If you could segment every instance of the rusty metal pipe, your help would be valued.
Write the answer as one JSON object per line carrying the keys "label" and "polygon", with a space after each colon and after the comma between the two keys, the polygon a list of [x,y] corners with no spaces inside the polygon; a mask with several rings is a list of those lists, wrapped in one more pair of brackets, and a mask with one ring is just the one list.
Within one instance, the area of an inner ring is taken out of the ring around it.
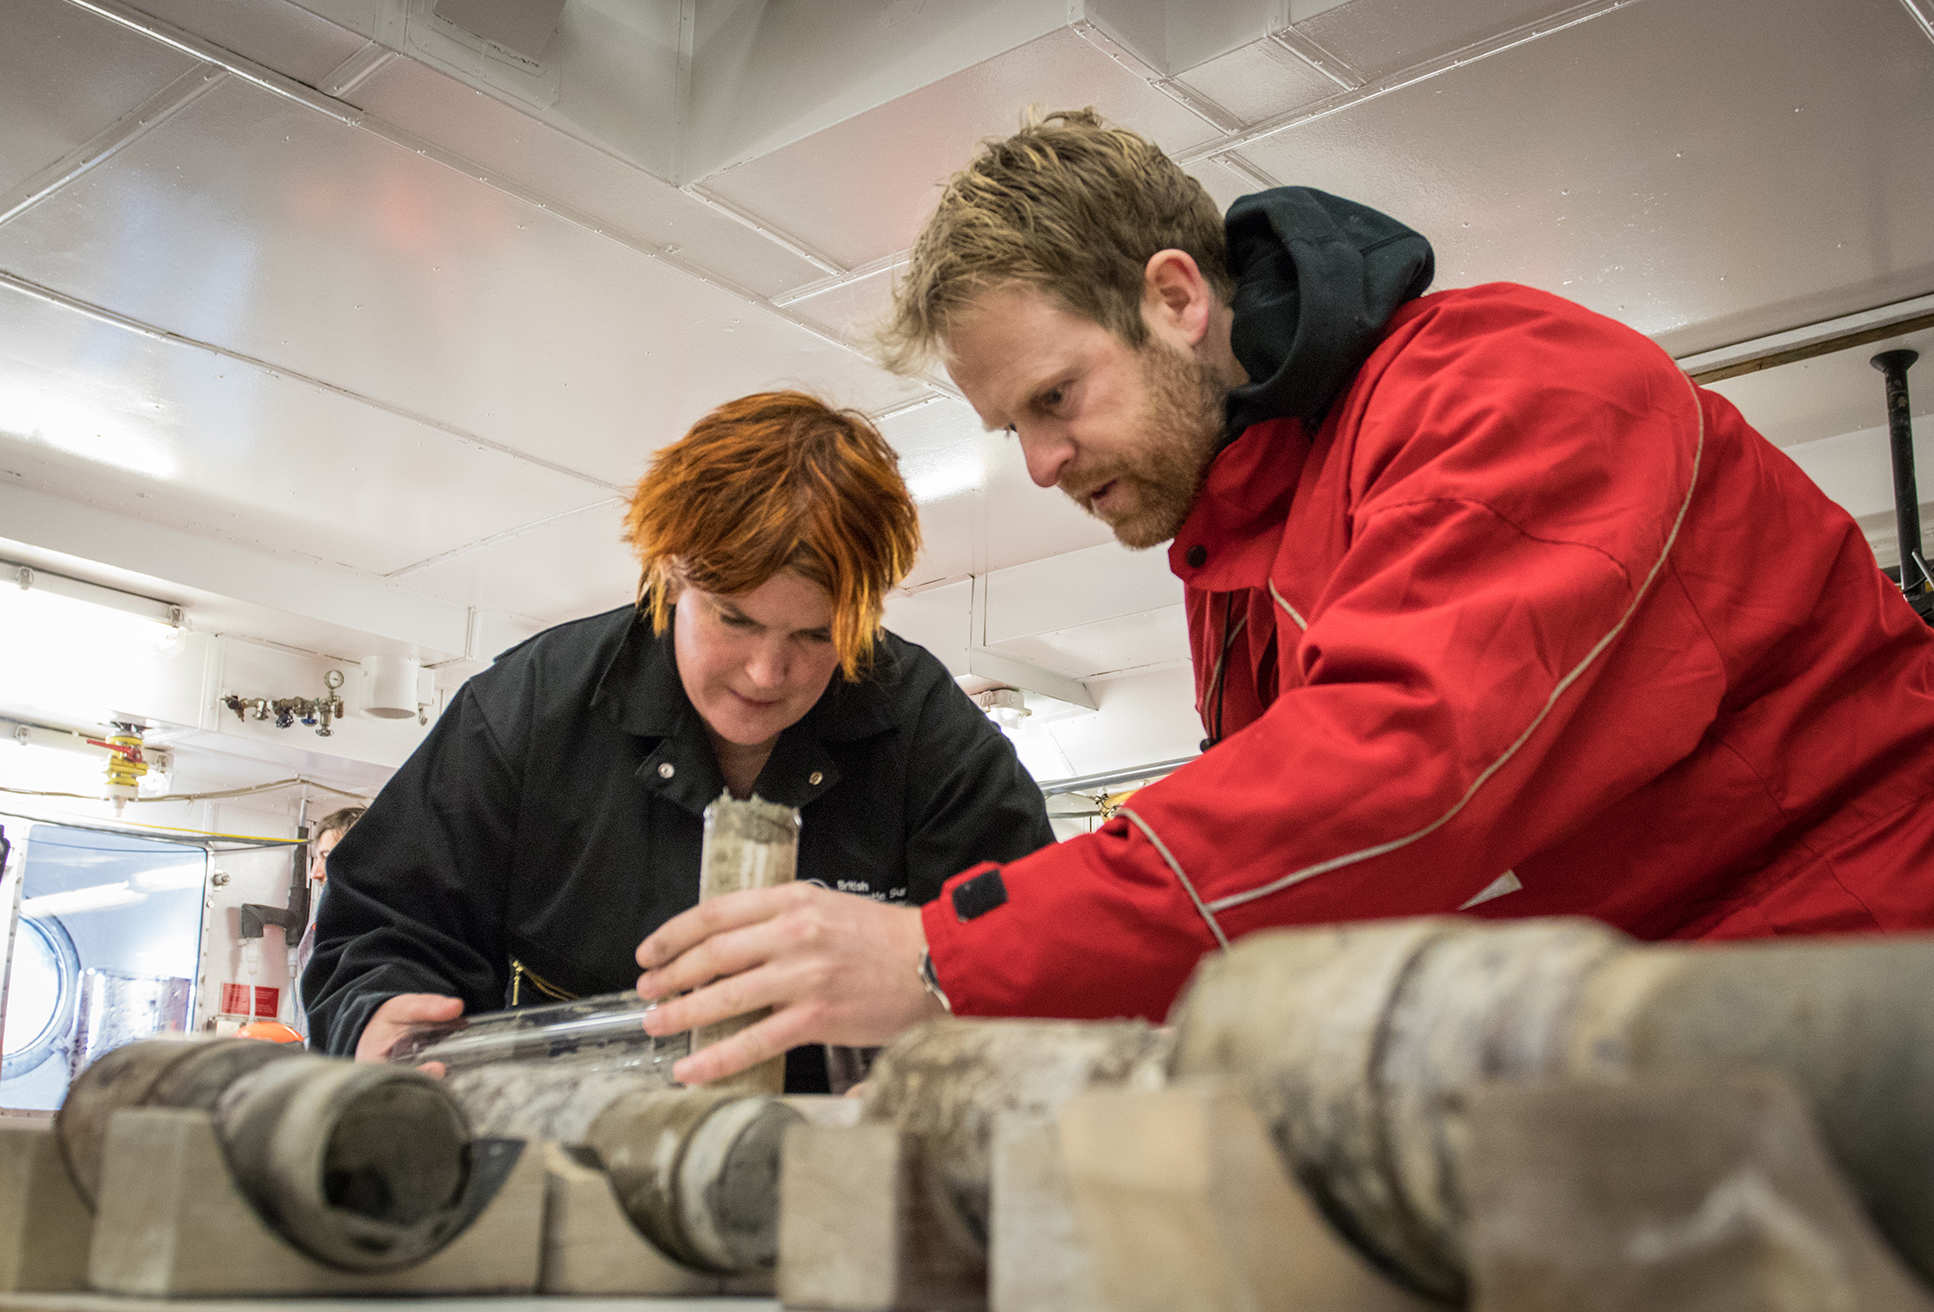
{"label": "rusty metal pipe", "polygon": [[1934,940],[1873,938],[1692,945],[1643,945],[1592,921],[1546,919],[1511,923],[1426,919],[1259,934],[1203,965],[1176,1010],[1175,1074],[1235,1073],[1263,1114],[1286,1164],[1338,1226],[1386,1268],[1425,1293],[1456,1300],[1465,1289],[1459,1097],[1481,1081],[1538,1078],[1612,1078],[1639,1073],[1705,1074],[1753,1067],[1781,1074],[1809,1101],[1827,1142],[1884,1234],[1923,1277],[1934,1276],[1934,1148],[1934,1027],[1925,1000],[1934,993]]}

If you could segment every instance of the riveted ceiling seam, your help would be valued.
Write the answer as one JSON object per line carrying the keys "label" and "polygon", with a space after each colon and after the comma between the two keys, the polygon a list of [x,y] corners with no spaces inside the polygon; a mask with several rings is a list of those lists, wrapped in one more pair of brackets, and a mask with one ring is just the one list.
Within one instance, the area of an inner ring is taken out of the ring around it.
{"label": "riveted ceiling seam", "polygon": [[1934,4],[1927,0],[1900,0],[1903,6],[1927,39],[1934,42]]}
{"label": "riveted ceiling seam", "polygon": [[1188,111],[1220,133],[1226,134],[1241,129],[1244,120],[1202,93],[1193,90],[1155,67],[1129,47],[1089,20],[1081,19],[1069,23],[1069,30],[1084,43],[1152,88]]}
{"label": "riveted ceiling seam", "polygon": [[517,537],[546,525],[601,508],[610,508],[626,504],[625,497],[611,497],[595,502],[551,513],[498,531],[406,564],[381,574],[386,581],[393,581],[455,558]]}
{"label": "riveted ceiling seam", "polygon": [[617,494],[629,489],[589,473],[482,436],[420,412],[354,390],[307,373],[247,353],[169,330],[51,288],[8,270],[0,269],[0,285],[32,298],[157,341],[195,349],[243,364],[272,376],[288,378],[311,387],[431,429],[476,448],[488,450]]}
{"label": "riveted ceiling seam", "polygon": [[[1513,27],[1493,36],[1246,129],[1220,141],[1206,144],[1176,157],[1184,167],[1225,152],[1237,151],[1282,133],[1356,107],[1537,40],[1565,31],[1639,3],[1643,0],[1591,0],[1551,16]],[[1311,65],[1318,71],[1330,75],[1321,66]]]}
{"label": "riveted ceiling seam", "polygon": [[361,47],[338,63],[320,82],[319,90],[333,97],[343,97],[354,91],[397,57],[393,51],[375,41],[366,41]]}
{"label": "riveted ceiling seam", "polygon": [[272,94],[294,102],[352,127],[361,125],[361,111],[292,78],[117,0],[64,0],[68,4],[191,57],[217,65],[235,77]]}
{"label": "riveted ceiling seam", "polygon": [[831,277],[842,277],[850,273],[845,266],[809,246],[800,239],[787,233],[772,223],[728,201],[699,182],[686,182],[678,188],[687,197],[779,246]]}
{"label": "riveted ceiling seam", "polygon": [[[667,248],[651,243],[488,169],[458,153],[208,41],[141,12],[117,0],[63,0],[66,3],[222,69],[246,83],[371,135],[594,234],[762,309],[826,345],[872,363],[865,347],[836,335],[711,269],[700,266]],[[688,197],[750,229],[827,274],[843,274],[843,267],[813,252],[783,232],[692,186],[678,189]],[[593,143],[582,143],[636,171],[636,165]]]}
{"label": "riveted ceiling seam", "polygon": [[8,193],[0,193],[0,225],[18,217],[109,159],[192,104],[225,78],[224,70],[202,61],[45,169],[33,175]]}
{"label": "riveted ceiling seam", "polygon": [[1352,91],[1364,85],[1367,79],[1349,63],[1331,52],[1313,38],[1290,25],[1269,32],[1263,47],[1265,54],[1292,66],[1308,66],[1344,91]]}

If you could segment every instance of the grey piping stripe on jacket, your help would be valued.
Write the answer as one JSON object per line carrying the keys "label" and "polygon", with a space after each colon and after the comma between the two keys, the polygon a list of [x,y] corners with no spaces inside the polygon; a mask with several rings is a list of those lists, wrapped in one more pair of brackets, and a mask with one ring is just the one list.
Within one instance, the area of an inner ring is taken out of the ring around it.
{"label": "grey piping stripe on jacket", "polygon": [[[1208,906],[1208,911],[1221,911],[1264,897],[1319,875],[1402,848],[1429,835],[1459,814],[1478,792],[1517,753],[1548,716],[1561,697],[1625,629],[1664,566],[1680,532],[1698,484],[1705,435],[1703,410],[1694,385],[1688,377],[1685,384],[1691,394],[1698,430],[1688,488],[1660,554],[1617,622],[1556,685],[1536,715],[1500,756],[1479,774],[1463,795],[1441,816],[1407,835],[1348,854],[1318,862],[1253,889],[1219,898]],[[1301,622],[1292,609],[1290,615]]]}
{"label": "grey piping stripe on jacket", "polygon": [[1223,950],[1227,950],[1230,946],[1229,941],[1209,908],[1203,901],[1177,860],[1149,825],[1133,810],[1125,806],[1116,813],[1127,817],[1142,832],[1172,870]]}

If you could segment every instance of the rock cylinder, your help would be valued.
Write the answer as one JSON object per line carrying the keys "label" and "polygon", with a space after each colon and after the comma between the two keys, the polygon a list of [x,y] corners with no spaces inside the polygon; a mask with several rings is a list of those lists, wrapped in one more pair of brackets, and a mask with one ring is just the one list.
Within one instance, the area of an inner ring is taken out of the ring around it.
{"label": "rock cylinder", "polygon": [[454,1236],[470,1218],[464,1192],[469,1179],[470,1131],[460,1110],[434,1080],[404,1069],[313,1056],[272,1044],[241,1040],[154,1040],[131,1044],[107,1054],[80,1075],[56,1120],[56,1136],[77,1186],[91,1206],[98,1193],[107,1128],[114,1112],[137,1107],[206,1111],[238,1188],[271,1227],[318,1261],[357,1271],[391,1270],[421,1261]]}
{"label": "rock cylinder", "polygon": [[993,1127],[998,1115],[1025,1115],[1047,1120],[1069,1099],[1086,1089],[1111,1086],[1158,1087],[1169,1055],[1170,1034],[1139,1021],[1093,1022],[943,1019],[923,1024],[890,1044],[875,1063],[864,1088],[865,1119],[891,1122],[926,1141],[925,1160],[936,1164],[932,1180],[934,1211],[967,1252],[986,1253]]}
{"label": "rock cylinder", "polygon": [[584,1142],[596,1152],[624,1209],[641,1232],[659,1248],[688,1266],[724,1274],[770,1270],[777,1256],[780,1153],[785,1129],[804,1120],[800,1113],[773,1098],[707,1090],[629,1092],[606,1106],[595,1119]]}
{"label": "rock cylinder", "polygon": [[91,1209],[97,1201],[108,1122],[116,1111],[137,1107],[212,1110],[223,1091],[237,1078],[271,1062],[299,1058],[302,1052],[276,1044],[237,1039],[196,1040],[150,1039],[129,1043],[104,1054],[76,1076],[53,1122],[57,1145],[78,1191]]}
{"label": "rock cylinder", "polygon": [[[797,851],[801,823],[798,809],[767,802],[755,796],[742,800],[723,794],[705,808],[699,879],[699,901],[746,890],[784,886],[796,879]],[[778,1095],[784,1091],[785,1059],[783,1053],[715,1083],[746,1093]],[[691,1033],[690,1046],[695,1050],[727,1038],[763,1019],[769,1012],[763,1009],[697,1028]]]}
{"label": "rock cylinder", "polygon": [[470,1129],[458,1106],[432,1078],[395,1067],[315,1058],[268,1065],[230,1084],[215,1106],[215,1128],[232,1172],[260,1215],[288,1239],[320,1261],[351,1271],[395,1270],[423,1260],[455,1236],[472,1217],[465,1198],[470,1171]]}
{"label": "rock cylinder", "polygon": [[1752,1067],[1781,1074],[1808,1099],[1826,1139],[1882,1230],[1925,1277],[1934,1272],[1934,1127],[1921,1111],[1934,1097],[1934,1024],[1922,1018],[1934,983],[1934,943],[1925,938],[1873,938],[1700,945],[1641,945],[1602,925],[1582,920],[1478,921],[1427,919],[1256,934],[1202,966],[1176,1010],[1175,1074],[1231,1073],[1243,1079],[1289,1168],[1333,1221],[1367,1253],[1413,1286],[1439,1297],[1460,1298],[1465,1286],[1460,1095],[1481,1081],[1713,1073]]}
{"label": "rock cylinder", "polygon": [[505,1061],[454,1069],[444,1078],[445,1087],[465,1112],[478,1134],[528,1140],[545,1139],[572,1144],[585,1143],[591,1126],[606,1106],[629,1093],[672,1089],[665,1071],[650,1068],[604,1069],[571,1061]]}

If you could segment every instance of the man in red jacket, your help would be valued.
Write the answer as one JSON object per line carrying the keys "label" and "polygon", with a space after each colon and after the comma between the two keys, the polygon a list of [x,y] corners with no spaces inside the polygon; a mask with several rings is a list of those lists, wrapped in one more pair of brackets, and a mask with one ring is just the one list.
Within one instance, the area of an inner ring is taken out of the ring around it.
{"label": "man in red jacket", "polygon": [[[1878,568],[1857,526],[1718,396],[1697,389],[1651,341],[1576,304],[1505,283],[1426,295],[1433,258],[1424,238],[1369,208],[1299,187],[1245,197],[1221,221],[1203,191],[1150,143],[1084,113],[1058,114],[984,150],[949,186],[913,251],[890,334],[901,367],[935,349],[983,421],[1018,438],[1036,483],[1059,487],[1136,549],[1164,542],[1185,592],[1206,750],[1093,834],[955,877],[928,907],[876,925],[817,889],[762,895],[688,912],[640,946],[646,996],[718,981],[658,1013],[665,1030],[764,1004],[779,1008],[765,1027],[688,1059],[684,1077],[709,1079],[803,1038],[874,1042],[947,1003],[963,1015],[1162,1016],[1200,956],[1264,926],[1464,911],[1481,916],[1590,915],[1646,939],[1925,928],[1934,919],[1934,638]],[[883,952],[905,958],[905,971],[856,970]]]}

